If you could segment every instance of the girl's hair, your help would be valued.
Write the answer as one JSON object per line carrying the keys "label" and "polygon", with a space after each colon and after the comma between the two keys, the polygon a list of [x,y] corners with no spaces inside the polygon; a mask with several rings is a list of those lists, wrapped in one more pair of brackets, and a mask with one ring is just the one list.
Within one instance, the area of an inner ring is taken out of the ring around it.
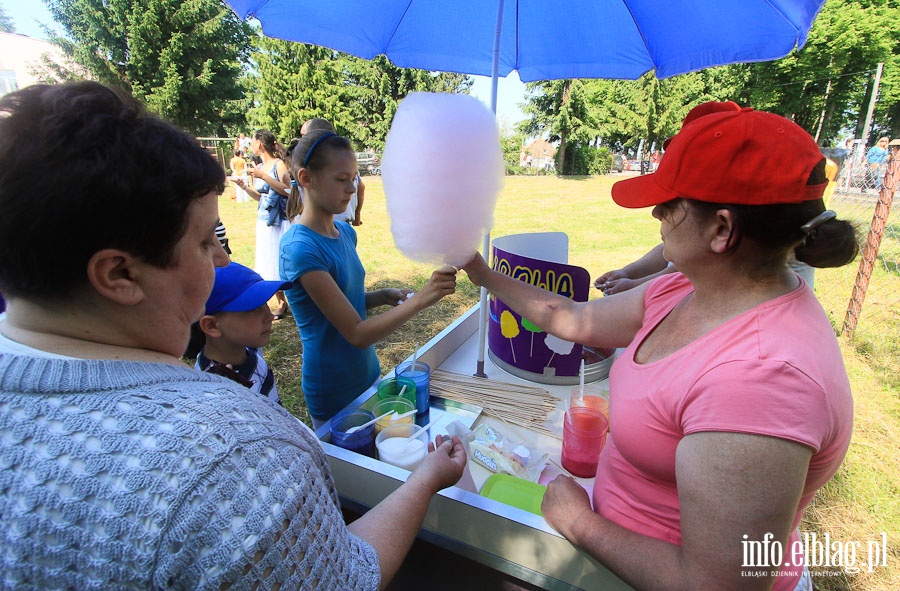
{"label": "girl's hair", "polygon": [[292,158],[293,152],[300,141],[300,138],[292,138],[285,151],[285,159],[288,164],[290,179],[291,177],[291,186],[286,207],[286,215],[289,221],[293,219],[303,211],[303,205],[298,184],[297,183],[292,164]]}
{"label": "girl's hair", "polygon": [[241,155],[241,150],[239,149],[234,149],[233,152],[233,156],[236,157],[240,157]]}
{"label": "girl's hair", "polygon": [[290,171],[293,182],[287,206],[287,216],[289,220],[302,212],[302,204],[299,187],[296,183],[299,170],[305,168],[313,173],[321,170],[327,166],[330,151],[338,149],[353,151],[353,146],[347,138],[335,134],[326,130],[315,130],[309,132],[301,138],[292,140],[288,149],[290,153]]}

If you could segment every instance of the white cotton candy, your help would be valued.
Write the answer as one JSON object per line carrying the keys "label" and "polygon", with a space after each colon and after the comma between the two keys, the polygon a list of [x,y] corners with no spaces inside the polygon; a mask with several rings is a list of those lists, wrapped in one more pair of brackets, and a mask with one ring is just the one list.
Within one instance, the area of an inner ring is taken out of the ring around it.
{"label": "white cotton candy", "polygon": [[493,226],[493,212],[504,174],[504,166],[495,115],[484,105],[472,96],[446,93],[411,93],[400,103],[387,138],[383,155],[382,175],[392,233],[397,247],[404,255],[418,262],[459,266],[468,262],[481,245],[483,234]]}

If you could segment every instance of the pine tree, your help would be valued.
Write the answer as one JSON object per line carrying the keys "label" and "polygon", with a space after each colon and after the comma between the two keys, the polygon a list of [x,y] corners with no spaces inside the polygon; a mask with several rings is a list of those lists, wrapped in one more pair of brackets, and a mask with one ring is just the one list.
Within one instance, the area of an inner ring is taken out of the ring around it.
{"label": "pine tree", "polygon": [[11,17],[8,16],[2,6],[0,6],[0,32],[11,33],[15,33],[15,27],[14,22]]}
{"label": "pine tree", "polygon": [[146,103],[151,110],[198,135],[221,134],[243,119],[246,108],[242,89],[238,81],[249,52],[250,27],[237,19],[233,13],[215,0],[48,0],[48,6],[55,19],[64,29],[66,37],[51,35],[51,40],[93,79],[124,87]]}

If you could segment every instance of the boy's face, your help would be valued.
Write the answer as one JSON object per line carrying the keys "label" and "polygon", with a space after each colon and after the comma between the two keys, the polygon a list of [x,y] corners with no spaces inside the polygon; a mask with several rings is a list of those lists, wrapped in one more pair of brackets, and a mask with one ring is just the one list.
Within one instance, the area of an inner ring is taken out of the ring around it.
{"label": "boy's face", "polygon": [[248,347],[257,348],[265,346],[270,340],[273,316],[267,304],[264,304],[257,309],[245,312],[220,312],[216,314],[217,324],[222,333],[223,337],[235,343]]}

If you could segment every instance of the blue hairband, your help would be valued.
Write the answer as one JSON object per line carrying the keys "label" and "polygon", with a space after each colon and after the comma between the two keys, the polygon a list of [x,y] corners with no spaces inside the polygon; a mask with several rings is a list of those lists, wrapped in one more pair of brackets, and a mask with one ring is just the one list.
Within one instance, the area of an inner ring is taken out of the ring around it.
{"label": "blue hairband", "polygon": [[324,140],[332,136],[334,136],[337,134],[330,132],[328,132],[314,142],[309,149],[304,159],[302,166],[303,168],[307,167],[307,166],[312,155],[317,146]]}

